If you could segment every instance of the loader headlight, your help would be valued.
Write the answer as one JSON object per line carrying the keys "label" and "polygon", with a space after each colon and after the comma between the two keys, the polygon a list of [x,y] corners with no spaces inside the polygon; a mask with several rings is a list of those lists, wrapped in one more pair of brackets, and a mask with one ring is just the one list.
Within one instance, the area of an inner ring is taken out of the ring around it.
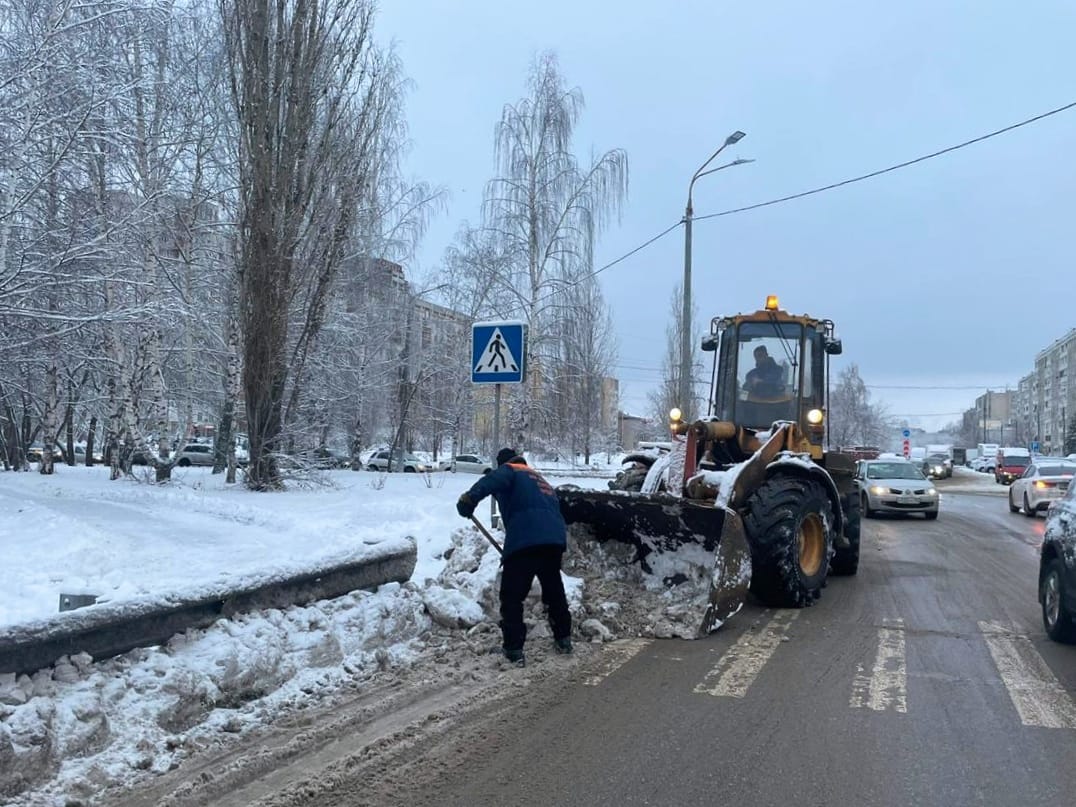
{"label": "loader headlight", "polygon": [[682,418],[682,411],[678,407],[674,407],[670,410],[669,415],[670,420],[673,424],[679,422]]}
{"label": "loader headlight", "polygon": [[824,419],[824,412],[820,409],[813,409],[808,411],[806,417],[809,424],[816,426],[821,425]]}

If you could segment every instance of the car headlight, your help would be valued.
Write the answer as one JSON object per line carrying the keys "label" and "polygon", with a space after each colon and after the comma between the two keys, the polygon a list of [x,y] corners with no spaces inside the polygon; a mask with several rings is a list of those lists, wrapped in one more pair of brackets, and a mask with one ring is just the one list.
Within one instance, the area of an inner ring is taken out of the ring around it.
{"label": "car headlight", "polygon": [[943,473],[944,469],[942,466],[935,466],[934,468],[934,472],[938,474],[939,474]]}
{"label": "car headlight", "polygon": [[879,495],[887,493],[887,488],[880,486],[872,486],[870,489],[871,492],[877,495]]}
{"label": "car headlight", "polygon": [[927,495],[930,496],[937,496],[938,492],[936,488],[931,488],[927,490]]}

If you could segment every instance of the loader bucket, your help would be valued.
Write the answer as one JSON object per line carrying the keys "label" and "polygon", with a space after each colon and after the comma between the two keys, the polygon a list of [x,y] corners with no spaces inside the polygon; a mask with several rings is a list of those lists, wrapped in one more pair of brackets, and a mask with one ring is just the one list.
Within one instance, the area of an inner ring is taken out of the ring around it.
{"label": "loader bucket", "polygon": [[[561,510],[567,524],[587,524],[597,542],[616,541],[633,546],[636,551],[635,559],[647,574],[658,576],[666,586],[689,585],[697,579],[704,588],[702,595],[706,604],[699,620],[698,635],[705,635],[721,626],[726,619],[740,610],[745,600],[750,580],[750,554],[741,519],[736,512],[710,503],[686,499],[662,493],[650,494],[620,491],[586,490],[565,486],[557,489]],[[682,571],[685,566],[694,566],[698,574],[686,574]]]}

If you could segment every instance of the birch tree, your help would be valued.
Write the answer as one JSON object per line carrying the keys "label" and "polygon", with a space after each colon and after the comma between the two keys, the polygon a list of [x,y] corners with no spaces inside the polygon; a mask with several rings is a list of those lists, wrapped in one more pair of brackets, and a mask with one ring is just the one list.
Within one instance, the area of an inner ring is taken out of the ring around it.
{"label": "birch tree", "polygon": [[513,444],[522,449],[530,444],[532,427],[535,413],[542,420],[540,391],[548,382],[556,355],[554,292],[563,282],[574,280],[590,267],[588,256],[598,234],[613,216],[617,215],[628,191],[628,163],[625,151],[614,148],[582,164],[574,153],[572,140],[584,106],[581,90],[567,87],[552,53],[539,56],[528,79],[528,95],[514,104],[507,105],[496,128],[495,145],[497,176],[488,184],[484,205],[485,224],[496,235],[498,251],[510,261],[510,274],[500,279],[513,299],[513,309],[528,325],[527,383],[520,389],[510,420]]}

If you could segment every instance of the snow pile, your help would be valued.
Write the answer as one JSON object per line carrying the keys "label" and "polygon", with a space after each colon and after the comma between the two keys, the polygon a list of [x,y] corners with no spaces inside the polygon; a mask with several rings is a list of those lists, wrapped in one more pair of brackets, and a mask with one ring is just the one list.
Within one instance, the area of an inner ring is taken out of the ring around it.
{"label": "snow pile", "polygon": [[704,549],[701,544],[684,544],[676,552],[662,553],[654,552],[647,556],[648,574],[636,559],[636,547],[615,541],[596,542],[584,528],[573,527],[564,564],[565,571],[582,577],[582,588],[579,606],[584,625],[592,618],[607,630],[607,634],[591,626],[601,641],[636,636],[691,639],[697,638],[699,628],[709,602],[709,589],[714,563],[714,553]]}
{"label": "snow pile", "polygon": [[307,706],[342,689],[353,688],[376,673],[410,665],[418,659],[432,626],[420,590],[411,583],[383,585],[376,593],[360,592],[310,605],[237,616],[204,629],[177,635],[164,648],[139,650],[96,664],[85,654],[66,659],[31,676],[0,676],[0,798],[13,797],[48,780],[55,780],[23,804],[47,803],[52,794],[87,800],[106,787],[144,773],[155,774],[172,769],[193,752],[220,742],[222,737],[268,723],[283,710]]}

